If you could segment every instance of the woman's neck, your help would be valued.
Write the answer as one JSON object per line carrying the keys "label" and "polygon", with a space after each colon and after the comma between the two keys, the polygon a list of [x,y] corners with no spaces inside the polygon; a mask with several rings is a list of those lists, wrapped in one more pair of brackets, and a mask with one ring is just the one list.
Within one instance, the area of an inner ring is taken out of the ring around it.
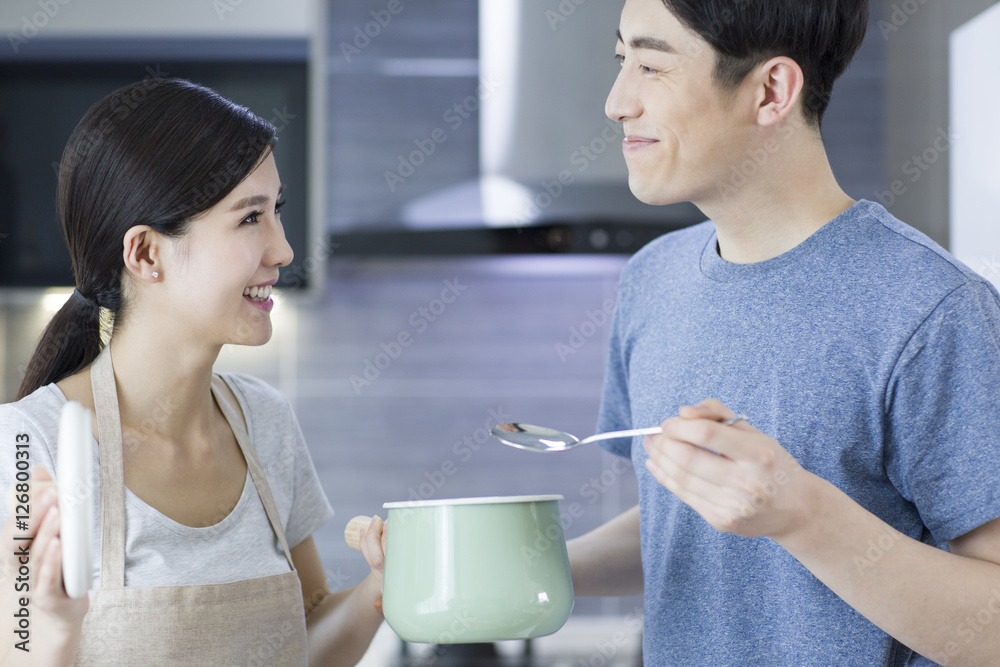
{"label": "woman's neck", "polygon": [[212,370],[221,348],[180,344],[174,333],[157,332],[150,327],[131,326],[115,332],[110,343],[123,427],[160,436],[179,443],[205,441],[211,438],[213,419],[218,414],[211,392]]}

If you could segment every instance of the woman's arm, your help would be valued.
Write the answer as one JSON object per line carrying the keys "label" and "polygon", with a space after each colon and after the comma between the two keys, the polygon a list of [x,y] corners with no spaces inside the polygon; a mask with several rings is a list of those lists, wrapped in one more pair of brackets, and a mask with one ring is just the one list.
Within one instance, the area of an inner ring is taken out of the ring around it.
{"label": "woman's arm", "polygon": [[641,560],[639,509],[638,505],[584,535],[569,541],[567,545],[575,594],[581,596],[622,596],[643,593],[643,582]]}
{"label": "woman's arm", "polygon": [[[83,620],[88,608],[88,598],[70,599],[63,590],[61,578],[61,552],[56,488],[45,468],[36,468],[31,479],[30,517],[26,531],[16,530],[15,514],[12,510],[0,534],[0,588],[0,616],[11,624],[6,630],[8,636],[0,644],[0,664],[7,666],[29,665],[36,667],[49,665],[60,667],[74,662],[79,645]],[[27,602],[28,621],[26,651],[15,646],[25,639],[12,632],[20,611],[22,598]],[[15,538],[34,537],[32,542]],[[26,544],[28,553],[24,554]]]}
{"label": "woman's arm", "polygon": [[384,618],[374,604],[382,595],[382,576],[384,565],[383,523],[377,518],[362,540],[362,549],[373,571],[362,583],[350,589],[330,593],[320,557],[312,538],[308,538],[291,550],[293,560],[301,581],[306,617],[309,646],[309,663],[319,665],[352,666],[358,663],[368,648]]}

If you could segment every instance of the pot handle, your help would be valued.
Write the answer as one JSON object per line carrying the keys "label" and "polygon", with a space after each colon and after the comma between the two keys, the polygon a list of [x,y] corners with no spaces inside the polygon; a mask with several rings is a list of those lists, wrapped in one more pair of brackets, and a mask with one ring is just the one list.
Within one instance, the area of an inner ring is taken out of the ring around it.
{"label": "pot handle", "polygon": [[361,551],[360,542],[362,530],[366,530],[374,517],[360,515],[355,517],[350,520],[345,528],[344,536],[347,544],[350,548],[356,551]]}
{"label": "pot handle", "polygon": [[[361,551],[360,541],[361,537],[361,531],[367,529],[374,517],[360,515],[351,519],[345,528],[345,541],[350,548],[356,551]],[[382,615],[382,598],[380,595],[374,603],[375,609]]]}

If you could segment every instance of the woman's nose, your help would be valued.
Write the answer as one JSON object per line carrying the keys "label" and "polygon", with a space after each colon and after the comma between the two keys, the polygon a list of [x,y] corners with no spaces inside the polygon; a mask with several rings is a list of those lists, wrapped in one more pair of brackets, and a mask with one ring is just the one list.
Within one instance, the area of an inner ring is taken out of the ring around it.
{"label": "woman's nose", "polygon": [[275,217],[272,229],[272,235],[269,243],[268,264],[280,267],[288,266],[294,258],[294,253],[285,236],[284,231],[279,218]]}

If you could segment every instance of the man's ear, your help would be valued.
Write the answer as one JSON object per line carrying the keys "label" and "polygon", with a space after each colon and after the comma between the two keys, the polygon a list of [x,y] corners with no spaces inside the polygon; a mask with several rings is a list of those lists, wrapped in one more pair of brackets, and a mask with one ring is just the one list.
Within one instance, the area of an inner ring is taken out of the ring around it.
{"label": "man's ear", "polygon": [[804,75],[801,68],[795,60],[785,56],[778,56],[770,59],[758,67],[753,75],[757,91],[757,123],[763,127],[772,127],[792,116],[800,105],[804,83]]}
{"label": "man's ear", "polygon": [[135,225],[126,232],[123,241],[123,257],[125,270],[134,280],[148,282],[157,282],[163,273],[161,254],[162,236],[152,228],[146,225]]}

